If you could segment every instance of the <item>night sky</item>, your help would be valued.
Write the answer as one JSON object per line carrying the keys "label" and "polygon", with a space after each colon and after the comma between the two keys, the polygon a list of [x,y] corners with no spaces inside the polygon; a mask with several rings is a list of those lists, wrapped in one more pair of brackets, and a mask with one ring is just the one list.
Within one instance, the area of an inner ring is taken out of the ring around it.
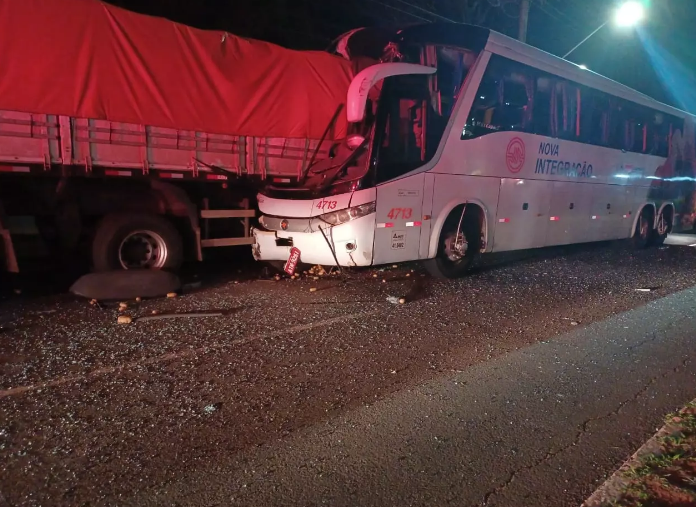
{"label": "night sky", "polygon": [[[488,7],[487,2],[506,5],[504,10],[492,8],[482,24],[515,36],[517,23],[515,0],[151,0],[109,0],[115,4],[144,13],[156,15],[201,28],[226,30],[239,35],[266,40],[297,49],[325,49],[335,37],[348,30],[360,26],[383,25],[400,25],[438,19],[426,11],[453,19],[462,19],[461,6],[467,4]],[[574,61],[665,102],[696,112],[696,0],[645,0],[649,5],[649,19],[638,29],[622,29],[608,25],[569,58]],[[555,54],[564,54],[611,15],[613,2],[606,0],[532,0],[528,40],[529,44]]]}

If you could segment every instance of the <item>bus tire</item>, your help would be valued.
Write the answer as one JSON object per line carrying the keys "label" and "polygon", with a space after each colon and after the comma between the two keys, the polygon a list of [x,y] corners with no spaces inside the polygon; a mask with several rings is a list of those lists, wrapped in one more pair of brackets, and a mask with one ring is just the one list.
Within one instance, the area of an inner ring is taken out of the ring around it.
{"label": "bus tire", "polygon": [[184,259],[184,253],[182,237],[175,227],[164,217],[152,214],[114,213],[103,218],[99,224],[93,241],[92,252],[94,269],[98,272],[133,269],[157,269],[172,271],[179,271]]}
{"label": "bus tire", "polygon": [[659,214],[656,227],[651,232],[650,241],[650,245],[655,246],[662,246],[666,239],[672,228],[673,212],[671,207],[665,207]]}
{"label": "bus tire", "polygon": [[425,264],[426,269],[433,277],[442,278],[457,278],[466,274],[480,253],[481,245],[481,226],[477,214],[467,211],[461,223],[460,233],[463,234],[464,248],[457,248],[455,244],[458,235],[457,230],[461,217],[462,208],[458,207],[449,215],[444,224],[440,235],[437,254],[435,258],[427,260]]}
{"label": "bus tire", "polygon": [[644,249],[649,246],[653,229],[652,225],[653,221],[653,213],[651,208],[644,207],[641,212],[637,222],[635,231],[632,240],[633,247],[637,249]]}

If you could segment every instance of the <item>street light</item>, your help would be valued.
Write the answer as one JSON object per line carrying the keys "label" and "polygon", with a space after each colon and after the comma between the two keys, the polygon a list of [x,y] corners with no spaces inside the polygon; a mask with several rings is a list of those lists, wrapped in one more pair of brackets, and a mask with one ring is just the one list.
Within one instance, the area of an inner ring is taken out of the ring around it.
{"label": "street light", "polygon": [[[624,2],[616,11],[614,17],[614,23],[619,26],[624,28],[634,26],[640,23],[645,17],[645,9],[642,3],[636,0]],[[564,60],[583,44],[608,24],[610,20],[607,20],[598,27],[563,56]]]}
{"label": "street light", "polygon": [[621,27],[629,27],[634,26],[643,21],[645,14],[645,9],[642,3],[638,1],[629,1],[620,6],[615,13],[615,23]]}

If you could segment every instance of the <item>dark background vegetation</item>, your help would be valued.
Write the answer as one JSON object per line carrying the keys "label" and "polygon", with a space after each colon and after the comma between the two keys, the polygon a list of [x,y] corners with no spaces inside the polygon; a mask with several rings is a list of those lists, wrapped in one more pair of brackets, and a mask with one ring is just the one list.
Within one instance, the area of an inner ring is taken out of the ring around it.
{"label": "dark background vegetation", "polygon": [[[483,25],[513,36],[517,36],[519,0],[213,0],[108,0],[114,4],[136,11],[164,17],[199,28],[225,30],[238,35],[266,40],[297,49],[324,49],[339,35],[353,28],[363,26],[402,26],[407,24],[447,19]],[[696,0],[644,0],[649,12],[648,21],[638,29],[625,30],[608,25],[569,59],[665,102],[696,111],[695,81],[693,77],[696,70],[696,32]],[[532,0],[527,43],[549,52],[562,55],[608,18],[617,2],[605,0]]]}

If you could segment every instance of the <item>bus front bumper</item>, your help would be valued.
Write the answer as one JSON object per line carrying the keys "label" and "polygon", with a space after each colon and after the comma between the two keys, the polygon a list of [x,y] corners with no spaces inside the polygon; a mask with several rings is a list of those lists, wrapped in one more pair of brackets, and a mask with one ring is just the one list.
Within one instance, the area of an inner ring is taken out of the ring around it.
{"label": "bus front bumper", "polygon": [[293,247],[300,250],[300,262],[313,265],[336,266],[336,258],[340,266],[368,266],[372,264],[375,220],[373,214],[346,223],[324,229],[324,231],[302,232],[276,231],[252,228],[252,232],[254,239],[252,250],[254,257],[257,261],[287,261]]}

